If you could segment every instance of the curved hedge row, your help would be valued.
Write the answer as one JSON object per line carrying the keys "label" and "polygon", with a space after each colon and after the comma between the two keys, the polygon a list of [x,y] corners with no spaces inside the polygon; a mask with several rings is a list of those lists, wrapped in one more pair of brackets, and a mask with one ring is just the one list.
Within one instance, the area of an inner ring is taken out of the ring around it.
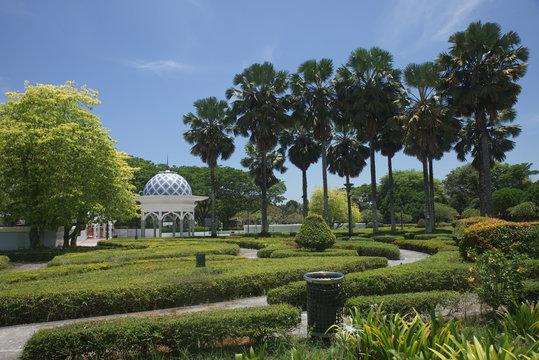
{"label": "curved hedge row", "polygon": [[428,291],[426,292],[402,293],[383,295],[360,296],[350,298],[346,301],[345,306],[350,311],[353,307],[362,313],[368,313],[373,304],[382,304],[382,309],[388,313],[397,313],[402,314],[413,313],[414,310],[420,313],[426,312],[437,305],[440,305],[445,307],[454,305],[459,301],[461,294],[455,291]]}
{"label": "curved hedge row", "polygon": [[376,235],[371,237],[373,239],[372,240],[385,243],[392,243],[396,240],[404,240],[404,236],[394,235]]}
{"label": "curved hedge row", "polygon": [[42,329],[35,333],[25,345],[21,358],[29,360],[75,358],[121,358],[160,352],[177,352],[182,349],[191,348],[214,348],[247,338],[252,342],[259,341],[275,333],[282,333],[297,325],[300,319],[300,309],[284,305],[227,310],[215,310],[172,316],[146,317],[142,318],[132,317],[101,321],[84,322],[48,329]]}
{"label": "curved hedge row", "polygon": [[358,251],[351,249],[327,249],[323,252],[311,251],[303,249],[297,249],[288,247],[287,249],[278,249],[273,251],[270,256],[272,258],[279,258],[300,257],[313,256],[317,257],[340,256],[358,256]]}
{"label": "curved hedge row", "polygon": [[95,271],[91,273],[67,275],[60,281],[53,279],[30,281],[13,285],[0,285],[0,325],[8,325],[142,311],[226,300],[237,298],[261,295],[269,289],[302,279],[306,272],[323,269],[345,273],[355,272],[388,265],[386,258],[335,257],[313,258],[307,257],[298,262],[295,258],[281,259],[270,259],[223,261],[211,264],[204,268],[195,268],[193,263],[185,263],[186,269],[175,269],[180,263],[172,261],[166,262],[168,267],[160,268],[158,262],[153,263],[132,265],[113,270]]}
{"label": "curved hedge row", "polygon": [[[429,258],[416,263],[406,264],[388,268],[378,269],[366,272],[349,274],[344,278],[343,287],[346,299],[357,296],[378,295],[439,290],[465,291],[470,289],[469,276],[469,265],[459,262],[457,252],[441,252]],[[306,285],[304,281],[298,281],[270,290],[267,297],[269,304],[286,303],[306,308]]]}
{"label": "curved hedge row", "polygon": [[432,240],[397,240],[393,243],[400,248],[422,252],[430,254],[435,254],[439,251],[453,251],[458,249],[455,242],[452,240],[441,240],[436,239]]}
{"label": "curved hedge row", "polygon": [[400,250],[396,245],[373,241],[371,240],[357,241],[359,240],[351,240],[349,241],[339,241],[336,245],[337,247],[345,249],[352,249],[357,250],[358,255],[363,256],[375,256],[384,257],[390,260],[400,260]]}

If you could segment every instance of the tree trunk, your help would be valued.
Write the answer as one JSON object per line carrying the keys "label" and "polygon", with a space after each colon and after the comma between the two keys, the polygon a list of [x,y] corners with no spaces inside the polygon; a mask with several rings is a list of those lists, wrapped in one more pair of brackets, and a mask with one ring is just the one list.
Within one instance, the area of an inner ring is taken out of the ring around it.
{"label": "tree trunk", "polygon": [[261,228],[260,237],[269,237],[269,234],[267,220],[267,155],[266,151],[261,151],[262,178],[262,197],[261,202],[262,200],[261,219]]}
{"label": "tree trunk", "polygon": [[482,185],[485,198],[486,212],[488,217],[494,217],[494,212],[492,196],[492,188],[490,166],[490,160],[488,142],[488,135],[485,127],[481,131],[481,157],[483,173],[483,183]]}
{"label": "tree trunk", "polygon": [[388,165],[389,187],[389,194],[390,206],[391,228],[391,232],[395,232],[396,230],[395,212],[394,201],[394,195],[392,169],[392,157],[388,156]]}
{"label": "tree trunk", "polygon": [[433,171],[433,162],[432,155],[429,155],[428,159],[429,165],[429,173],[430,201],[429,201],[431,220],[431,230],[434,231],[436,227],[435,209],[434,206],[434,192]]}
{"label": "tree trunk", "polygon": [[375,157],[375,151],[374,138],[369,139],[370,157],[370,161],[371,183],[371,199],[372,205],[373,227],[373,233],[377,233],[378,231],[377,207],[376,182]]}
{"label": "tree trunk", "polygon": [[328,204],[328,199],[327,176],[327,141],[324,140],[321,144],[322,146],[322,165],[323,187],[323,200],[324,202],[323,217],[326,223],[329,225]]}
{"label": "tree trunk", "polygon": [[307,179],[306,170],[302,170],[302,184],[303,196],[302,194],[303,202],[303,218],[307,217],[308,213],[308,204],[307,185]]}
{"label": "tree trunk", "polygon": [[71,224],[67,224],[64,226],[63,243],[62,247],[64,248],[68,248],[70,243],[70,232]]}
{"label": "tree trunk", "polygon": [[30,248],[34,248],[38,247],[39,243],[39,233],[38,228],[33,225],[32,225],[30,229],[29,235],[30,243]]}
{"label": "tree trunk", "polygon": [[348,231],[349,237],[350,239],[353,235],[352,213],[351,201],[350,190],[351,187],[349,175],[346,175],[346,194],[347,198],[348,214]]}
{"label": "tree trunk", "polygon": [[430,197],[429,192],[428,169],[427,162],[427,156],[425,155],[422,160],[423,170],[424,185],[425,203],[425,224],[426,228],[424,232],[429,233],[431,232],[430,223],[430,210],[429,201]]}
{"label": "tree trunk", "polygon": [[479,189],[480,215],[482,216],[486,216],[486,208],[483,183],[484,182],[483,177],[483,172],[481,166],[479,170],[478,168]]}
{"label": "tree trunk", "polygon": [[217,237],[217,232],[215,208],[215,176],[214,169],[213,165],[210,169],[211,191],[211,235],[212,239]]}

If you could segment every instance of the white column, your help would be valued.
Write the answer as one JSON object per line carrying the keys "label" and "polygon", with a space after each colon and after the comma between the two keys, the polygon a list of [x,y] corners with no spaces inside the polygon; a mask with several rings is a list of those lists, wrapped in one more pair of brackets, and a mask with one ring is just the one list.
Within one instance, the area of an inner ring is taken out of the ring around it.
{"label": "white column", "polygon": [[180,237],[183,237],[183,232],[184,218],[182,215],[180,218]]}
{"label": "white column", "polygon": [[145,228],[146,216],[144,211],[142,211],[141,214],[141,234],[140,238],[145,238]]}
{"label": "white column", "polygon": [[163,217],[162,212],[159,212],[158,215],[158,219],[159,233],[159,237],[162,237],[162,227]]}
{"label": "white column", "polygon": [[157,225],[156,220],[157,222],[157,217],[154,215],[156,214],[152,214],[153,233],[153,237],[156,238],[157,236],[157,235],[156,228],[157,230]]}
{"label": "white column", "polygon": [[174,213],[172,213],[172,236],[175,237],[176,227],[176,214]]}

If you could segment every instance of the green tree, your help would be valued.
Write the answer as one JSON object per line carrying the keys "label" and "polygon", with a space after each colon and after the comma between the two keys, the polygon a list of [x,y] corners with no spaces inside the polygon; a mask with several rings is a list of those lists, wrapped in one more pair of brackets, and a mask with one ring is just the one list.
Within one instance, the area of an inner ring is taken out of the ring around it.
{"label": "green tree", "polygon": [[314,140],[310,132],[301,127],[296,125],[295,127],[284,132],[281,138],[281,141],[285,147],[288,147],[288,157],[291,162],[302,171],[302,183],[303,217],[307,217],[308,211],[307,176],[307,171],[311,164],[316,163],[320,157],[322,146]]}
{"label": "green tree", "polygon": [[[329,224],[332,228],[348,222],[348,213],[346,191],[342,189],[334,189],[330,188],[328,191],[328,208]],[[322,188],[316,188],[312,194],[309,204],[309,214],[314,214],[321,215],[324,209],[323,192]],[[354,203],[351,207],[352,221],[354,224],[359,221],[359,210]]]}
{"label": "green tree", "polygon": [[507,209],[508,215],[511,220],[518,221],[530,221],[534,220],[538,218],[539,211],[539,207],[532,202],[524,202],[512,207]]}
{"label": "green tree", "polygon": [[249,172],[253,178],[256,185],[262,187],[263,185],[263,173],[266,173],[266,187],[269,188],[279,182],[279,179],[275,176],[274,171],[278,171],[283,174],[287,169],[284,165],[285,157],[282,149],[272,150],[266,153],[265,169],[263,169],[263,164],[261,160],[262,156],[261,152],[251,143],[247,143],[245,147],[247,157],[241,159],[241,165],[249,169]]}
{"label": "green tree", "polygon": [[30,225],[30,239],[32,248],[43,244],[44,230],[56,230],[64,225],[64,246],[75,246],[79,231],[95,218],[105,221],[120,218],[134,216],[137,208],[130,183],[134,171],[126,163],[126,155],[117,151],[112,140],[95,115],[90,112],[99,102],[96,92],[85,87],[78,88],[70,82],[60,86],[46,85],[31,86],[27,82],[25,93],[7,93],[9,100],[0,106],[0,198],[9,199],[5,204],[6,208],[0,210],[18,218],[24,218]]}
{"label": "green tree", "polygon": [[492,195],[495,213],[497,217],[505,218],[509,218],[508,209],[517,205],[521,203],[525,199],[526,193],[522,190],[514,188],[504,188],[494,191]]}
{"label": "green tree", "polygon": [[[367,209],[360,211],[360,218],[364,223],[365,221],[366,227],[373,219],[374,215],[372,211],[373,210]],[[383,221],[384,218],[380,211],[377,211],[376,214],[376,221]]]}
{"label": "green tree", "polygon": [[211,237],[217,237],[216,203],[215,194],[215,169],[219,156],[223,160],[229,159],[235,149],[233,138],[227,134],[233,131],[229,118],[227,118],[228,106],[227,101],[219,101],[214,97],[210,97],[193,102],[198,114],[189,113],[183,116],[183,120],[184,124],[189,125],[191,129],[184,131],[183,136],[187,142],[194,145],[191,149],[191,154],[201,157],[202,161],[207,164],[210,169],[211,195]]}
{"label": "green tree", "polygon": [[308,60],[300,65],[297,73],[292,75],[291,84],[293,95],[294,113],[295,117],[304,119],[305,129],[311,130],[315,140],[321,145],[322,170],[323,182],[324,204],[323,218],[328,223],[328,200],[327,177],[327,147],[331,134],[331,113],[333,104],[335,99],[333,87],[331,85],[331,80],[333,72],[333,64],[331,59],[322,59],[318,62],[315,60]]}
{"label": "green tree", "polygon": [[440,84],[440,88],[451,106],[462,116],[469,116],[473,114],[477,131],[480,135],[481,151],[481,163],[483,177],[481,185],[485,195],[486,211],[488,216],[494,216],[490,167],[490,155],[487,129],[488,123],[495,124],[498,115],[498,111],[510,108],[516,103],[521,87],[516,82],[525,74],[529,52],[527,48],[520,45],[520,39],[517,33],[511,31],[502,35],[500,25],[493,23],[483,23],[479,22],[471,23],[464,32],[457,32],[450,37],[449,41],[452,45],[448,53],[441,53],[437,61],[444,69],[444,74]]}
{"label": "green tree", "polygon": [[445,221],[445,222],[454,220],[459,214],[455,209],[446,204],[436,202],[434,203],[435,209],[435,220],[436,222],[440,222]]}
{"label": "green tree", "polygon": [[[343,113],[343,118],[350,122],[360,134],[364,134],[369,142],[371,179],[371,204],[373,212],[377,214],[375,161],[376,139],[381,130],[383,124],[391,115],[395,113],[396,101],[401,94],[402,86],[399,80],[400,71],[393,69],[393,59],[390,53],[375,46],[369,50],[360,48],[352,52],[346,65],[341,67],[337,71],[336,80],[337,98]],[[373,217],[373,233],[377,232],[377,220]]]}
{"label": "green tree", "polygon": [[256,146],[261,155],[261,180],[262,200],[261,198],[262,224],[261,236],[268,236],[267,212],[267,157],[267,152],[274,148],[277,144],[280,132],[291,125],[291,119],[287,112],[288,105],[283,96],[284,92],[288,89],[288,72],[275,70],[271,63],[265,61],[264,65],[254,64],[235,76],[233,83],[240,88],[230,88],[225,92],[228,99],[234,98],[232,103],[231,114],[236,123],[236,133],[249,137],[250,142]]}
{"label": "green tree", "polygon": [[369,149],[363,145],[357,137],[357,132],[352,129],[344,127],[339,127],[339,131],[334,132],[332,144],[328,147],[327,157],[329,164],[329,171],[334,174],[338,174],[341,177],[345,177],[346,181],[345,185],[348,214],[348,225],[349,237],[353,237],[352,204],[350,191],[352,186],[350,182],[350,177],[357,177],[366,165],[366,160],[369,155]]}
{"label": "green tree", "polygon": [[432,165],[433,159],[441,158],[442,154],[451,148],[451,143],[455,141],[460,125],[460,121],[452,116],[447,107],[443,106],[436,96],[435,89],[439,80],[438,69],[432,61],[421,64],[409,64],[404,71],[404,77],[407,85],[415,89],[417,94],[410,92],[411,100],[411,106],[404,115],[404,141],[406,145],[404,151],[408,155],[416,156],[421,161],[423,166],[425,209],[426,232],[432,232],[435,226],[434,217],[434,196],[433,191],[434,183],[432,171]]}

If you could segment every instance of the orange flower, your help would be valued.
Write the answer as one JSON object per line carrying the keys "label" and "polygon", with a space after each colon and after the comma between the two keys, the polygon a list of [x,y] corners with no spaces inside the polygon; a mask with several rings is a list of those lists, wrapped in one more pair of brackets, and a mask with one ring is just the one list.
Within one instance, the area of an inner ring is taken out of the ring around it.
{"label": "orange flower", "polygon": [[473,267],[470,267],[469,270],[471,272],[473,272]]}
{"label": "orange flower", "polygon": [[476,278],[471,277],[467,280],[471,283],[473,283],[475,279]]}

